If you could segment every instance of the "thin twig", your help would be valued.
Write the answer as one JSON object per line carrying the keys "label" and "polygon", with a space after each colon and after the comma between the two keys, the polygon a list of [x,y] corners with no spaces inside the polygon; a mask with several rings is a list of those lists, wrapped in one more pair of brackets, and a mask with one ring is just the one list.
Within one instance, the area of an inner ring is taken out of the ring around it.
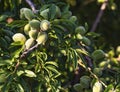
{"label": "thin twig", "polygon": [[27,54],[28,54],[34,50],[40,45],[38,44],[35,45],[26,51],[23,52],[20,56],[18,60],[16,65],[15,66],[14,72],[16,72],[17,69],[20,64],[20,61],[24,58],[25,58]]}
{"label": "thin twig", "polygon": [[97,75],[96,75],[92,72],[90,67],[87,67],[80,61],[77,63],[84,68],[96,79],[101,83],[102,83],[102,84],[106,89],[107,85],[98,78]]}
{"label": "thin twig", "polygon": [[91,75],[95,78],[101,83],[102,83],[102,84],[106,89],[107,85],[98,78],[91,70],[92,69],[88,67],[87,69]]}
{"label": "thin twig", "polygon": [[25,3],[29,3],[28,4],[31,8],[34,13],[36,13],[36,10],[34,4],[30,1],[32,0],[24,0],[27,2]]}
{"label": "thin twig", "polygon": [[24,51],[20,57],[20,60],[24,58],[24,56],[25,58],[27,54],[31,52],[38,47],[39,44],[37,44],[35,45],[26,51]]}
{"label": "thin twig", "polygon": [[99,12],[94,23],[93,24],[93,25],[90,31],[93,32],[95,31],[98,25],[98,23],[99,23],[102,16],[104,12],[104,11],[106,8],[108,4],[108,0],[105,0],[103,4],[102,4]]}

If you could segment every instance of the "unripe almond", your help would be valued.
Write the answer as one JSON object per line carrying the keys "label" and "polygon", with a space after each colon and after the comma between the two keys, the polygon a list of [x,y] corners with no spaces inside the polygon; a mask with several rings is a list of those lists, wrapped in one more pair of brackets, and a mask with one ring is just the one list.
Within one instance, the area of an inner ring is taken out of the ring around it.
{"label": "unripe almond", "polygon": [[46,42],[48,37],[46,33],[44,32],[40,32],[42,33],[38,34],[37,40],[36,40],[38,44],[45,44],[45,42]]}
{"label": "unripe almond", "polygon": [[94,68],[93,73],[94,71],[94,75],[95,73],[98,77],[102,76],[102,69],[100,68]]}
{"label": "unripe almond", "polygon": [[84,35],[86,32],[85,28],[82,26],[80,26],[76,28],[75,31],[77,33],[81,33],[79,34]]}
{"label": "unripe almond", "polygon": [[45,20],[41,21],[41,22],[40,26],[41,30],[45,31],[49,29],[50,25],[50,22],[48,20]]}
{"label": "unripe almond", "polygon": [[106,68],[108,66],[109,62],[107,61],[104,61],[100,62],[98,66],[101,68]]}
{"label": "unripe almond", "polygon": [[82,76],[80,79],[80,83],[82,84],[83,88],[89,88],[91,79],[89,76]]}
{"label": "unripe almond", "polygon": [[26,50],[33,46],[35,42],[36,41],[32,38],[29,38],[25,43],[25,48]]}
{"label": "unripe almond", "polygon": [[81,34],[77,33],[76,36],[77,41],[78,40],[81,40],[83,38]]}
{"label": "unripe almond", "polygon": [[30,25],[28,24],[27,23],[24,27],[24,32],[27,36],[29,33],[30,29]]}
{"label": "unripe almond", "polygon": [[35,39],[36,39],[38,35],[38,31],[36,30],[30,30],[29,33],[29,37]]}
{"label": "unripe almond", "polygon": [[30,21],[29,24],[32,29],[39,30],[40,28],[40,21],[39,21],[35,19],[34,19]]}
{"label": "unripe almond", "polygon": [[14,34],[12,38],[14,42],[18,42],[25,43],[26,39],[26,37],[21,33],[17,33],[15,34]]}
{"label": "unripe almond", "polygon": [[70,21],[75,22],[77,21],[77,17],[75,16],[71,16],[70,19]]}
{"label": "unripe almond", "polygon": [[25,8],[24,7],[23,13],[24,11],[24,15],[26,19],[31,20],[34,18],[34,14],[31,9]]}
{"label": "unripe almond", "polygon": [[116,53],[119,54],[120,54],[120,46],[118,46],[116,50]]}
{"label": "unripe almond", "polygon": [[67,54],[66,50],[63,49],[59,51],[65,56],[67,55]]}
{"label": "unripe almond", "polygon": [[98,81],[96,82],[95,83],[92,90],[94,90],[91,92],[102,92],[102,84]]}
{"label": "unripe almond", "polygon": [[82,41],[84,44],[89,46],[91,43],[91,42],[87,37],[83,37]]}
{"label": "unripe almond", "polygon": [[106,1],[104,0],[97,0],[99,4],[100,3],[104,3]]}
{"label": "unripe almond", "polygon": [[82,84],[80,83],[78,83],[73,86],[76,91],[78,92],[82,92],[83,88]]}
{"label": "unripe almond", "polygon": [[95,50],[92,54],[92,58],[96,61],[104,58],[105,57],[105,53],[101,50]]}

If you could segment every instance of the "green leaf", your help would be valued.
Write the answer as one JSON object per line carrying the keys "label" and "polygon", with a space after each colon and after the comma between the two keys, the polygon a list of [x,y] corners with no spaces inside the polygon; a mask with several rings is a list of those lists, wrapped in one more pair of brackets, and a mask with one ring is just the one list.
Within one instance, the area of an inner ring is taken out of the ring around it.
{"label": "green leaf", "polygon": [[4,71],[3,73],[0,73],[0,83],[2,83],[6,81],[8,74],[8,73]]}
{"label": "green leaf", "polygon": [[45,66],[50,65],[54,65],[52,66],[58,67],[57,63],[52,61],[47,61],[46,63],[45,61]]}
{"label": "green leaf", "polygon": [[77,60],[78,62],[77,53],[74,49],[72,52],[73,56],[73,62],[74,70],[77,66],[78,64]]}
{"label": "green leaf", "polygon": [[10,74],[7,78],[5,83],[1,90],[3,92],[9,92],[9,88],[11,83],[12,83],[12,81],[14,78],[14,76]]}
{"label": "green leaf", "polygon": [[26,23],[27,25],[28,21],[19,20],[15,20],[11,23],[7,25],[10,26],[13,28],[18,27],[23,27]]}
{"label": "green leaf", "polygon": [[2,47],[7,48],[8,46],[8,44],[6,40],[2,37],[0,39],[0,43]]}
{"label": "green leaf", "polygon": [[17,75],[20,76],[25,73],[23,72],[25,71],[19,70],[21,71],[17,71]]}
{"label": "green leaf", "polygon": [[0,60],[0,66],[9,65],[13,64],[12,63],[12,61],[10,60],[3,60],[1,57]]}
{"label": "green leaf", "polygon": [[28,86],[26,81],[22,78],[20,78],[20,82],[22,86],[23,87],[25,92],[31,92],[29,87]]}
{"label": "green leaf", "polygon": [[30,77],[37,77],[37,76],[33,71],[29,70],[25,70],[25,76]]}
{"label": "green leaf", "polygon": [[115,87],[111,84],[109,85],[108,85],[104,92],[112,92],[114,88]]}
{"label": "green leaf", "polygon": [[55,78],[59,76],[60,74],[57,69],[54,69],[56,68],[50,65],[48,66],[46,66],[46,68],[55,73],[57,74],[53,77]]}
{"label": "green leaf", "polygon": [[89,27],[87,23],[85,23],[85,28],[87,32],[89,28]]}
{"label": "green leaf", "polygon": [[11,44],[10,48],[14,46],[20,46],[24,44],[19,41],[18,41],[16,42],[11,43]]}
{"label": "green leaf", "polygon": [[25,92],[21,84],[17,84],[17,89],[18,87],[19,92]]}
{"label": "green leaf", "polygon": [[120,91],[120,83],[116,86],[115,91],[118,92]]}
{"label": "green leaf", "polygon": [[89,56],[89,53],[85,50],[81,48],[76,48],[76,52],[82,54],[83,54],[87,56]]}
{"label": "green leaf", "polygon": [[51,20],[55,18],[56,12],[56,5],[54,4],[53,3],[49,9],[49,17]]}
{"label": "green leaf", "polygon": [[3,34],[4,32],[7,36],[11,37],[15,34],[10,30],[3,29],[2,32],[3,30]]}
{"label": "green leaf", "polygon": [[40,12],[50,7],[50,4],[47,4],[45,5],[40,8]]}

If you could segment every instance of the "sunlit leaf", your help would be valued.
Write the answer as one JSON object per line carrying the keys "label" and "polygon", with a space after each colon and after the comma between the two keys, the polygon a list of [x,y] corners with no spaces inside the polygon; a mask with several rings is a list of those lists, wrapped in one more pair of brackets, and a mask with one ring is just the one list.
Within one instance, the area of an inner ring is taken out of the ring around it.
{"label": "sunlit leaf", "polygon": [[25,70],[25,76],[30,77],[36,77],[37,76],[33,71],[29,70]]}

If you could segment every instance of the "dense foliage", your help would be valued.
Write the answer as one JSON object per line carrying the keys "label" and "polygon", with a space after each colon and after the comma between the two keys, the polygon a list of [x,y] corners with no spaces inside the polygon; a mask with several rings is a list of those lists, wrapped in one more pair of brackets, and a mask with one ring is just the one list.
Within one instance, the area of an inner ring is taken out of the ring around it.
{"label": "dense foliage", "polygon": [[[115,48],[111,47],[104,39],[100,33],[90,32],[89,21],[87,25],[87,20],[82,19],[78,16],[79,14],[77,9],[79,5],[84,5],[87,1],[88,6],[90,2],[86,0],[76,1],[78,0],[68,0],[64,1],[52,0],[33,0],[31,7],[27,1],[31,0],[1,0],[0,3],[1,10],[0,11],[0,91],[3,92],[119,92],[120,90],[120,77],[119,79],[120,73],[120,47]],[[115,2],[112,0],[108,1],[109,9],[115,9]],[[104,0],[98,0],[96,5],[99,4],[104,3]],[[79,10],[84,10],[83,8]]]}

